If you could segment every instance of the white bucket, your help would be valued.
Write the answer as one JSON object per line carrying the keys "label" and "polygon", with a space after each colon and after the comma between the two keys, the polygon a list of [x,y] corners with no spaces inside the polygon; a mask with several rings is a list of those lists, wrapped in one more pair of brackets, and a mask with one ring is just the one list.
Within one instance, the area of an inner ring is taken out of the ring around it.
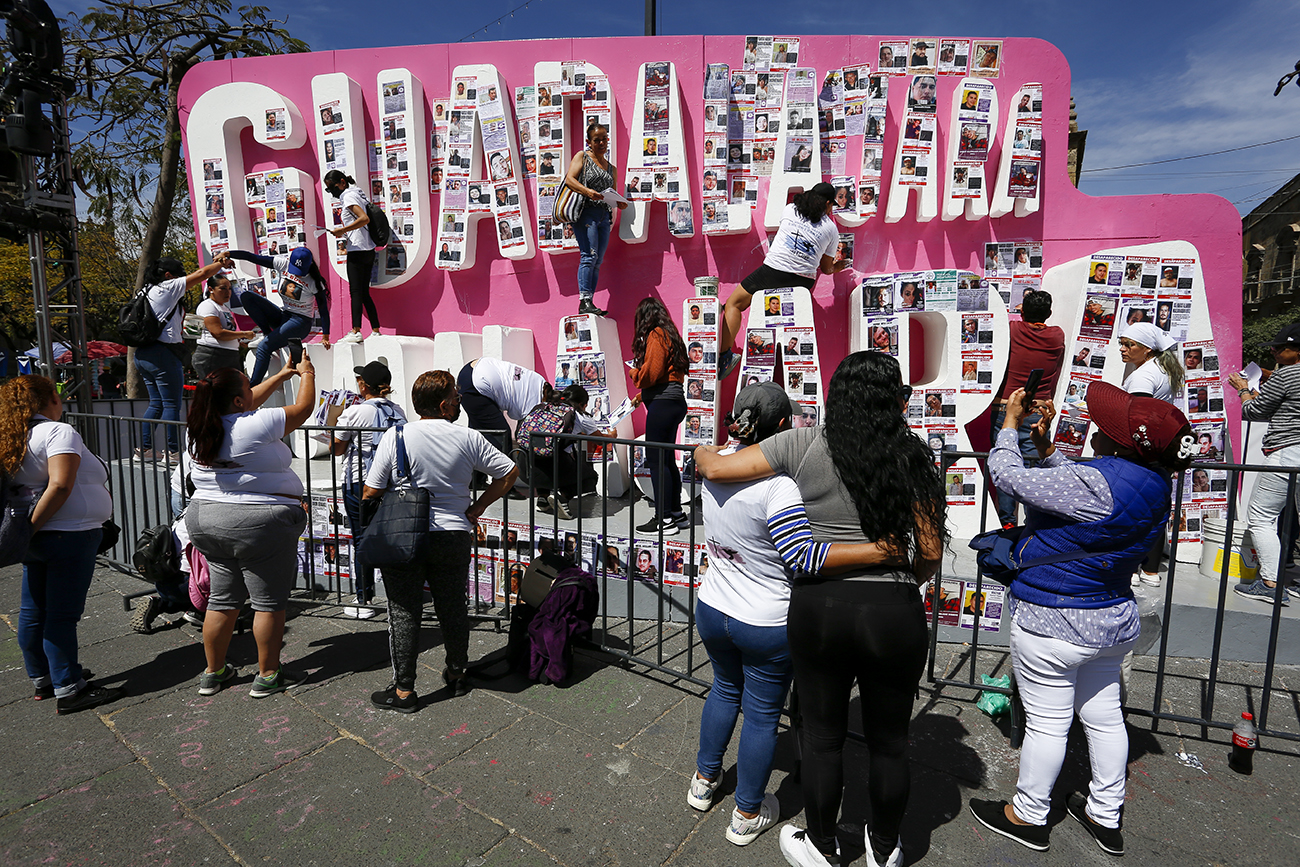
{"label": "white bucket", "polygon": [[[1201,524],[1202,544],[1199,571],[1207,577],[1218,580],[1223,566],[1226,520],[1216,517],[1204,517]],[[1253,546],[1244,546],[1245,520],[1238,520],[1234,524],[1228,573],[1228,577],[1247,583],[1254,581],[1258,574],[1258,559]]]}
{"label": "white bucket", "polygon": [[715,276],[702,276],[694,279],[695,290],[698,297],[717,297],[719,285],[719,278]]}

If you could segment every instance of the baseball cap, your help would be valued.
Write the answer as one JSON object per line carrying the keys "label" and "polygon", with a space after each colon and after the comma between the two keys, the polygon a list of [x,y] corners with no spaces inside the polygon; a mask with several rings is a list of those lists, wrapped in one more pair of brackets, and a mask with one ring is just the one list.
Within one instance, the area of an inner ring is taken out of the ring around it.
{"label": "baseball cap", "polygon": [[1187,419],[1180,409],[1165,400],[1131,395],[1110,383],[1095,382],[1088,387],[1088,412],[1100,430],[1116,443],[1133,449],[1141,460],[1173,467],[1187,463],[1191,457],[1192,433]]}
{"label": "baseball cap", "polygon": [[370,362],[363,366],[354,367],[354,373],[368,386],[372,388],[380,388],[391,384],[391,373],[388,367],[381,361],[376,360]]}
{"label": "baseball cap", "polygon": [[789,398],[781,387],[774,382],[763,382],[745,387],[736,395],[732,416],[734,427],[732,432],[737,438],[750,443],[758,442],[777,432],[783,418],[788,428],[792,413],[799,412],[798,405]]}
{"label": "baseball cap", "polygon": [[812,187],[811,192],[831,201],[835,198],[835,189],[831,184],[824,182],[820,182]]}
{"label": "baseball cap", "polygon": [[306,247],[296,247],[289,255],[289,262],[285,273],[300,277],[307,276],[314,262],[310,249]]}
{"label": "baseball cap", "polygon": [[1300,347],[1300,322],[1283,327],[1279,332],[1273,341],[1261,344],[1262,347]]}

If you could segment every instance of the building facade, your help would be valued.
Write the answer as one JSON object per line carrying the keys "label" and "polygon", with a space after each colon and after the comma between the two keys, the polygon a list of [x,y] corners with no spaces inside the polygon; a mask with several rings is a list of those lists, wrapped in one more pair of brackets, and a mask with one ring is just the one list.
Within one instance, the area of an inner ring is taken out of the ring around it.
{"label": "building facade", "polygon": [[1300,299],[1300,282],[1297,278],[1297,243],[1300,239],[1300,173],[1243,218],[1243,315],[1248,318],[1257,315],[1271,315],[1293,309]]}

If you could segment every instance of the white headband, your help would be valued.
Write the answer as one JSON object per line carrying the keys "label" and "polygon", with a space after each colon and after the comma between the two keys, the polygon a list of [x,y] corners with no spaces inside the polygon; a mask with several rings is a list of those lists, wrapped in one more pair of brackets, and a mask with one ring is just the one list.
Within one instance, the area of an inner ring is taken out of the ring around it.
{"label": "white headband", "polygon": [[1162,352],[1177,344],[1168,334],[1151,323],[1139,322],[1127,326],[1120,336],[1138,343],[1158,352]]}

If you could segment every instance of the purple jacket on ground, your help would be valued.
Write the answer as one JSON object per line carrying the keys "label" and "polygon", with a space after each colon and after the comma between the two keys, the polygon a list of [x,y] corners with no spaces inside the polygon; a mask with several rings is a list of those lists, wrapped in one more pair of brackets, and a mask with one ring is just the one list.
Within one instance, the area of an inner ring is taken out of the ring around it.
{"label": "purple jacket on ground", "polygon": [[599,593],[595,577],[581,569],[575,567],[562,570],[527,628],[528,640],[528,677],[536,682],[543,674],[551,683],[559,683],[568,677],[572,660],[571,643],[575,638],[585,638],[590,636],[599,605]]}

